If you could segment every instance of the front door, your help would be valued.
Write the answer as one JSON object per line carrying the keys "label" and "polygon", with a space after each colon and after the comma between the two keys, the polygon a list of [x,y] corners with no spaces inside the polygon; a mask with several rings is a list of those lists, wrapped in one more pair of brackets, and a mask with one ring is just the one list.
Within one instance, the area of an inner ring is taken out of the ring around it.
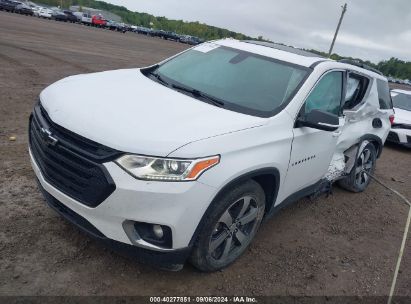
{"label": "front door", "polygon": [[315,109],[326,111],[340,116],[340,128],[335,131],[326,131],[305,127],[295,127],[293,130],[294,136],[289,166],[284,187],[285,189],[284,198],[296,192],[316,183],[326,174],[336,147],[337,141],[344,123],[344,119],[341,114],[341,102],[343,94],[343,86],[345,74],[343,71],[331,71],[323,75],[305,101],[299,115],[304,115]]}

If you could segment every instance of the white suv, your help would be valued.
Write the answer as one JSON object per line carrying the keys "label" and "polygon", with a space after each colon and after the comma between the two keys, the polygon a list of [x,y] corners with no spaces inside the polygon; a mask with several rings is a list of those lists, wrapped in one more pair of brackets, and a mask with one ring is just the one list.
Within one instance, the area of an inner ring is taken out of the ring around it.
{"label": "white suv", "polygon": [[164,268],[179,270],[187,259],[201,271],[214,271],[227,266],[241,255],[253,239],[262,221],[287,204],[302,197],[328,190],[332,182],[339,180],[343,187],[356,192],[363,191],[370,181],[367,172],[372,172],[389,131],[393,113],[387,80],[376,72],[350,64],[332,61],[307,52],[274,44],[227,39],[202,44],[148,68],[112,71],[68,77],[55,83],[44,90],[30,120],[30,154],[33,167],[49,205],[80,228],[120,250]]}
{"label": "white suv", "polygon": [[391,91],[392,100],[395,112],[395,119],[392,125],[391,130],[386,140],[389,141],[403,145],[403,146],[411,148],[411,91],[396,89]]}

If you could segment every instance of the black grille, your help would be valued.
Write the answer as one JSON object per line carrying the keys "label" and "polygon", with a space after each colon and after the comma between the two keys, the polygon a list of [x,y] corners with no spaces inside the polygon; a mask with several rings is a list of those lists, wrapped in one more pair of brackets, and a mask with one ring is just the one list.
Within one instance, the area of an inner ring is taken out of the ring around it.
{"label": "black grille", "polygon": [[30,119],[29,133],[30,147],[34,158],[44,177],[48,182],[61,191],[76,200],[90,207],[95,207],[105,200],[115,189],[115,185],[113,181],[102,163],[108,161],[112,160],[120,155],[120,152],[104,146],[78,135],[52,122],[45,111],[40,104],[37,104]]}
{"label": "black grille", "polygon": [[411,143],[411,136],[408,136],[407,134],[407,142],[410,143]]}
{"label": "black grille", "polygon": [[399,142],[399,138],[397,133],[393,132],[390,131],[388,135],[387,140],[393,142],[397,142],[397,143]]}

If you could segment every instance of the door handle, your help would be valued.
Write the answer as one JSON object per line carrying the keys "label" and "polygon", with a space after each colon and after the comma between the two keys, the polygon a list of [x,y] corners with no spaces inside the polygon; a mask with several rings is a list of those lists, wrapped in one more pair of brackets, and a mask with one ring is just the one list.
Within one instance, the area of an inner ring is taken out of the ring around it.
{"label": "door handle", "polygon": [[342,133],[341,129],[340,131],[337,131],[332,133],[333,137],[337,137],[341,135]]}

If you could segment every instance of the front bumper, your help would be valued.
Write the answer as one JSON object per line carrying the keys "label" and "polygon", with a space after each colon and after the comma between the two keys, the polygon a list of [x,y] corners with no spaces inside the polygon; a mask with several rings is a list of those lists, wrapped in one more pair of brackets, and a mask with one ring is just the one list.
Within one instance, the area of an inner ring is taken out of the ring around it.
{"label": "front bumper", "polygon": [[[87,206],[75,200],[57,189],[46,181],[30,151],[31,163],[48,204],[60,214],[93,237],[101,240],[118,250],[125,251],[141,260],[167,268],[166,265],[182,265],[189,254],[192,243],[192,239],[198,225],[209,204],[216,193],[216,189],[200,182],[154,182],[138,180],[128,174],[113,162],[104,163],[117,188],[111,195],[95,208]],[[171,228],[172,234],[172,249],[159,248],[143,241],[131,242],[123,227],[123,222],[132,221],[165,225]]]}
{"label": "front bumper", "polygon": [[122,254],[154,266],[169,270],[180,270],[183,266],[190,253],[190,247],[184,248],[182,249],[165,252],[154,251],[130,245],[107,238],[90,223],[84,218],[68,208],[47,192],[39,182],[38,185],[48,205],[61,216],[95,239],[103,243],[108,247]]}

